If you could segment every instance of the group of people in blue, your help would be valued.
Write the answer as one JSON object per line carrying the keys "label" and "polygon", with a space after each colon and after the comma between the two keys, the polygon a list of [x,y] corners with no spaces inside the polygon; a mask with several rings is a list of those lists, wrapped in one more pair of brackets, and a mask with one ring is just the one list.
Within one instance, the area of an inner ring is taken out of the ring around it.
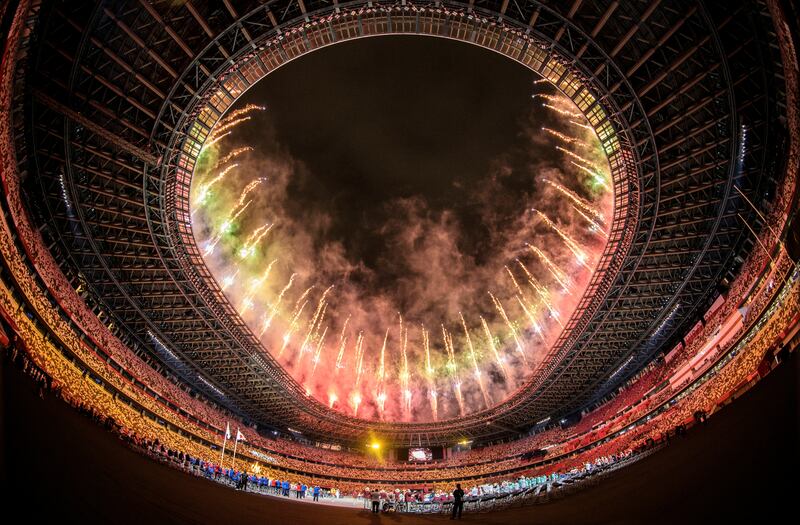
{"label": "group of people in blue", "polygon": [[288,497],[293,490],[297,499],[305,499],[307,494],[311,495],[314,501],[319,501],[323,489],[319,486],[310,487],[305,484],[294,483],[284,480],[270,479],[266,477],[229,468],[224,469],[211,463],[192,460],[193,467],[202,470],[206,478],[218,481],[227,481],[240,490],[247,490],[248,486],[256,488],[261,491],[269,490],[273,493]]}

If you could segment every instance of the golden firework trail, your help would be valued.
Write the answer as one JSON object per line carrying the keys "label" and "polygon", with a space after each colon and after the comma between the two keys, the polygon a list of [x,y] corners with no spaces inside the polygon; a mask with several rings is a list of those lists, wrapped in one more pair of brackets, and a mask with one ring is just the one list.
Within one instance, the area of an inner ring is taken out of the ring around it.
{"label": "golden firework trail", "polygon": [[527,316],[533,330],[539,335],[543,342],[545,341],[542,328],[535,315],[531,310],[534,309],[528,307],[522,297],[518,295],[517,299],[525,314]]}
{"label": "golden firework trail", "polygon": [[434,371],[431,364],[430,353],[429,335],[427,331],[424,326],[421,327],[422,333],[423,343],[425,354],[425,368],[426,376],[430,379],[432,379]]}
{"label": "golden firework trail", "polygon": [[587,124],[572,120],[569,120],[570,123],[577,126],[581,127],[590,131],[595,132],[595,129],[591,126]]}
{"label": "golden firework trail", "polygon": [[531,96],[532,99],[539,97],[554,103],[561,104],[569,103],[571,105],[572,101],[566,98],[558,96],[549,95],[547,94],[538,93]]}
{"label": "golden firework trail", "polygon": [[224,169],[220,171],[218,175],[209,181],[203,184],[201,187],[207,189],[224,179],[225,176],[232,170],[238,167],[240,165],[237,163],[235,163],[225,167]]}
{"label": "golden firework trail", "polygon": [[207,137],[207,141],[204,144],[202,148],[203,150],[212,146],[222,139],[229,135],[230,135],[231,131],[230,131],[217,135],[210,139],[210,141]]}
{"label": "golden firework trail", "polygon": [[333,288],[332,284],[323,294],[319,300],[317,308],[313,317],[309,325],[309,329],[303,342],[299,349],[299,351],[295,367],[299,366],[305,352],[309,351],[309,345],[313,344],[317,337],[326,313],[328,304],[326,300],[327,293]]}
{"label": "golden firework trail", "polygon": [[584,250],[570,237],[553,223],[545,214],[538,210],[533,209],[548,226],[560,236],[570,250],[575,256],[579,263],[591,271],[591,268],[587,262],[587,256]]}
{"label": "golden firework trail", "polygon": [[277,261],[277,259],[273,259],[262,274],[261,277],[253,279],[250,285],[249,289],[250,293],[255,292],[268,278],[271,272],[274,265]]}
{"label": "golden firework trail", "polygon": [[575,211],[591,225],[590,231],[591,231],[599,236],[604,238],[608,238],[608,235],[601,226],[585,213],[578,207],[572,204],[571,205]]}
{"label": "golden firework trail", "polygon": [[296,330],[298,328],[298,324],[299,318],[308,302],[307,299],[300,304],[299,309],[297,306],[290,322],[289,328],[283,337],[283,342],[280,350],[277,357],[280,357],[286,348],[290,340],[291,336]]}
{"label": "golden firework trail", "polygon": [[230,230],[233,223],[247,208],[253,200],[246,201],[243,206],[238,205],[231,210],[231,215],[224,221],[220,227],[220,235],[226,233]]}
{"label": "golden firework trail", "polygon": [[291,287],[296,276],[294,272],[290,277],[288,282],[281,291],[269,311],[268,315],[265,315],[261,331],[258,337],[262,337],[263,335],[270,326],[276,314],[285,294]]}
{"label": "golden firework trail", "polygon": [[332,409],[334,404],[335,404],[338,399],[338,397],[335,392],[329,392],[328,396],[329,408],[331,408]]}
{"label": "golden firework trail", "polygon": [[556,189],[564,195],[579,207],[593,216],[601,222],[605,222],[605,217],[598,209],[594,208],[591,204],[580,197],[572,191],[560,184],[545,178],[541,179]]}
{"label": "golden firework trail", "polygon": [[537,247],[526,242],[526,246],[537,256],[543,261],[546,267],[554,278],[561,286],[564,291],[571,293],[571,281],[568,276],[557,267],[546,254]]}
{"label": "golden firework trail", "polygon": [[214,128],[209,135],[207,139],[213,139],[221,133],[228,131],[230,132],[235,127],[243,122],[249,121],[252,117],[247,116],[232,120],[226,123],[222,123]]}
{"label": "golden firework trail", "polygon": [[221,120],[221,123],[225,123],[238,118],[246,115],[252,112],[257,110],[262,111],[266,109],[265,107],[253,104],[248,104],[243,107],[233,111]]}
{"label": "golden firework trail", "polygon": [[509,276],[515,288],[520,295],[524,296],[524,293],[512,272],[511,271],[508,267],[509,266],[504,266],[504,268]]}
{"label": "golden firework trail", "polygon": [[338,373],[338,369],[343,368],[342,362],[344,355],[347,341],[348,337],[347,336],[346,331],[351,315],[348,315],[344,323],[340,334],[339,343],[339,350],[337,356],[335,368],[335,373]]}
{"label": "golden firework trail", "polygon": [[550,81],[548,79],[543,78],[533,81],[534,86],[535,85],[540,84],[550,83]]}
{"label": "golden firework trail", "polygon": [[253,151],[254,147],[246,146],[244,147],[236,148],[216,163],[214,169],[217,169],[218,167],[226,164],[238,156],[244,153],[249,151]]}
{"label": "golden firework trail", "polygon": [[321,323],[327,308],[327,304],[326,297],[334,285],[330,285],[323,293],[318,301],[318,304],[309,326],[309,330],[303,343],[300,348],[301,355],[306,349],[306,345],[318,328]]}
{"label": "golden firework trail", "polygon": [[453,388],[459,408],[459,414],[464,415],[464,402],[461,387],[461,381],[458,373],[457,364],[455,360],[455,352],[452,337],[442,324],[443,339],[448,356],[448,368],[450,369],[453,376]]}
{"label": "golden firework trail", "polygon": [[245,242],[245,246],[249,245],[260,233],[272,227],[272,223],[266,223],[261,226],[253,230],[250,235],[246,238]]}
{"label": "golden firework trail", "polygon": [[601,168],[595,164],[591,161],[567,149],[560,146],[555,146],[555,150],[556,149],[564,153],[591,168],[595,173],[599,175]]}
{"label": "golden firework trail", "polygon": [[547,127],[542,127],[541,129],[546,132],[555,137],[569,144],[574,144],[586,147],[588,147],[588,144],[581,140],[575,137],[572,137]]}
{"label": "golden firework trail", "polygon": [[383,419],[384,415],[385,402],[386,398],[385,387],[385,353],[388,340],[389,328],[387,328],[380,352],[379,367],[377,376],[378,380],[378,388],[376,392],[376,400],[378,407],[380,419]]}
{"label": "golden firework trail", "polygon": [[272,224],[267,224],[255,230],[248,238],[240,250],[238,255],[242,258],[245,258],[255,252],[255,246],[272,230],[274,223]]}
{"label": "golden firework trail", "polygon": [[203,254],[205,256],[212,254],[215,248],[221,239],[222,235],[218,235],[211,240],[207,241]]}
{"label": "golden firework trail", "polygon": [[240,269],[238,265],[234,273],[227,276],[223,278],[222,283],[221,290],[224,291],[234,283],[236,276],[240,273]]}
{"label": "golden firework trail", "polygon": [[354,410],[354,415],[357,416],[359,406],[362,400],[359,388],[362,373],[364,352],[363,345],[363,332],[359,332],[357,336],[355,347],[355,351],[356,371],[357,371],[355,387],[351,395],[351,399]]}
{"label": "golden firework trail", "polygon": [[312,372],[309,378],[313,378],[313,376],[320,360],[325,338],[329,327],[326,326],[323,331],[318,340],[317,346],[315,352],[313,360],[313,365]]}
{"label": "golden firework trail", "polygon": [[207,182],[200,184],[198,192],[195,201],[195,205],[201,205],[206,201],[210,194],[210,187],[224,179],[227,174],[238,166],[238,164],[232,164],[224,169],[216,176]]}
{"label": "golden firework trail", "polygon": [[547,308],[551,315],[563,329],[563,325],[561,322],[559,312],[555,309],[550,300],[550,295],[548,290],[538,282],[538,280],[533,277],[524,264],[519,259],[515,260],[525,273],[528,278],[528,281],[530,285],[537,293],[540,296],[541,302]]}
{"label": "golden firework trail", "polygon": [[260,185],[267,180],[265,177],[259,177],[248,183],[242,191],[238,200],[236,207],[242,206],[242,205],[249,194]]}
{"label": "golden firework trail", "polygon": [[401,369],[399,375],[401,386],[402,405],[405,415],[409,414],[411,407],[412,392],[409,388],[409,381],[410,375],[408,366],[407,347],[408,336],[407,332],[407,328],[404,327],[402,317],[398,312],[401,344],[401,355],[402,359],[401,364]]}
{"label": "golden firework trail", "polygon": [[573,161],[569,162],[581,170],[592,176],[592,180],[599,184],[608,190],[609,187],[605,177],[602,174],[584,166]]}
{"label": "golden firework trail", "polygon": [[385,415],[385,407],[386,395],[385,391],[381,391],[377,394],[376,398],[379,414],[380,419],[383,420]]}
{"label": "golden firework trail", "polygon": [[483,382],[481,371],[478,364],[477,357],[463,314],[459,311],[459,316],[467,344],[469,357],[473,365],[474,375],[475,379],[478,384],[482,394],[486,408],[488,409],[492,404],[490,397]]}
{"label": "golden firework trail", "polygon": [[559,108],[550,104],[544,103],[543,102],[542,106],[546,107],[564,116],[575,118],[582,118],[584,115]]}
{"label": "golden firework trail", "polygon": [[425,374],[428,384],[429,401],[434,421],[438,420],[438,394],[433,379],[434,370],[431,365],[430,354],[430,346],[429,335],[424,326],[421,327],[423,344],[425,356]]}
{"label": "golden firework trail", "polygon": [[507,381],[509,378],[509,376],[505,366],[504,359],[499,353],[495,344],[494,339],[488,326],[484,318],[480,316],[481,323],[485,333],[487,339],[488,345],[494,356],[496,364],[497,364]]}
{"label": "golden firework trail", "polygon": [[385,334],[382,346],[380,352],[380,356],[378,372],[377,376],[379,383],[379,387],[381,387],[385,380],[385,352],[388,340],[389,328],[387,328]]}
{"label": "golden firework trail", "polygon": [[253,299],[252,296],[246,296],[243,300],[241,306],[239,310],[240,311],[240,315],[244,315],[249,309],[254,307]]}
{"label": "golden firework trail", "polygon": [[357,390],[359,388],[363,371],[363,360],[364,356],[363,339],[363,333],[361,330],[358,334],[355,346],[356,377],[356,381],[355,386]]}
{"label": "golden firework trail", "polygon": [[358,414],[358,409],[362,399],[360,393],[356,391],[351,395],[351,400],[353,407],[353,413],[356,418]]}
{"label": "golden firework trail", "polygon": [[487,291],[495,307],[501,317],[505,322],[509,330],[509,331],[515,342],[516,350],[521,356],[525,365],[527,365],[527,358],[519,338],[516,327],[508,317],[504,308],[498,299],[493,295],[491,291]]}

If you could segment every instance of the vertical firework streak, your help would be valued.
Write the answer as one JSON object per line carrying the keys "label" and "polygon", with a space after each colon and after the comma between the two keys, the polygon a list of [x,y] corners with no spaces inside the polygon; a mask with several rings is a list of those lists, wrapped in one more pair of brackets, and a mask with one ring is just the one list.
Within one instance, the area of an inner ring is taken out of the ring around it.
{"label": "vertical firework streak", "polygon": [[252,200],[248,201],[234,213],[233,212],[236,208],[231,211],[231,215],[222,224],[218,233],[212,240],[207,242],[206,248],[203,255],[206,256],[212,253],[224,234],[228,232],[233,223],[249,206]]}
{"label": "vertical firework streak", "polygon": [[209,140],[208,138],[201,148],[201,152],[214,145],[220,140],[231,134],[231,131],[227,131],[229,132],[226,132],[216,136]]}
{"label": "vertical firework streak", "polygon": [[401,368],[399,374],[401,389],[403,412],[406,418],[410,416],[412,393],[409,387],[409,383],[410,375],[408,366],[407,349],[407,328],[404,327],[402,316],[398,313],[399,320],[401,359]]}
{"label": "vertical firework streak", "polygon": [[385,353],[388,340],[389,328],[387,328],[385,334],[382,346],[380,351],[379,366],[377,377],[378,377],[378,387],[376,393],[376,400],[380,419],[384,420],[386,395],[385,386]]}
{"label": "vertical firework streak", "polygon": [[448,357],[448,368],[450,371],[453,378],[453,388],[459,408],[459,414],[463,416],[464,414],[464,402],[461,387],[461,382],[455,358],[455,352],[452,340],[452,337],[442,324],[442,327],[443,340]]}
{"label": "vertical firework streak", "polygon": [[578,126],[590,131],[595,132],[597,131],[591,126],[574,120],[569,120],[570,123],[574,125]]}
{"label": "vertical firework streak", "polygon": [[491,291],[487,291],[496,309],[508,327],[509,331],[515,342],[516,351],[521,355],[524,364],[527,365],[527,356],[526,356],[518,335],[516,327],[508,317],[504,308],[498,299],[493,295]]}
{"label": "vertical firework streak", "polygon": [[263,106],[252,104],[248,104],[243,107],[233,111],[220,121],[222,124],[226,123],[238,118],[246,115],[254,111],[262,111],[267,109]]}
{"label": "vertical firework streak", "polygon": [[264,317],[262,328],[258,337],[262,337],[269,328],[277,312],[285,294],[291,287],[296,276],[297,275],[293,273],[290,277],[288,282],[281,291],[269,311]]}
{"label": "vertical firework streak", "polygon": [[210,195],[210,190],[212,186],[224,179],[227,174],[238,166],[238,164],[232,164],[224,169],[215,177],[209,181],[200,185],[197,194],[195,201],[195,206],[202,205]]}
{"label": "vertical firework streak", "polygon": [[313,361],[313,365],[312,372],[309,378],[313,378],[314,374],[321,359],[321,355],[324,345],[324,341],[327,333],[328,327],[326,326],[323,331],[318,340]]}
{"label": "vertical firework streak", "polygon": [[506,380],[509,380],[509,376],[507,371],[505,365],[503,358],[500,354],[495,344],[494,338],[485,319],[481,315],[480,317],[481,322],[488,344],[489,348],[494,356],[496,364],[497,364]]}
{"label": "vertical firework streak", "polygon": [[246,240],[239,252],[239,256],[243,259],[255,253],[255,246],[272,230],[274,223],[272,224],[266,224],[261,227],[254,230]]}
{"label": "vertical firework streak", "polygon": [[236,276],[240,273],[240,268],[237,266],[236,270],[231,274],[225,277],[222,282],[221,290],[224,291],[234,283]]}
{"label": "vertical firework streak", "polygon": [[327,304],[326,297],[334,285],[330,285],[323,293],[318,302],[318,304],[314,314],[308,326],[308,330],[303,342],[299,347],[298,354],[295,366],[297,368],[300,364],[303,358],[303,354],[308,351],[308,345],[314,341],[320,326],[324,318],[324,314],[327,308]]}
{"label": "vertical firework streak", "polygon": [[514,275],[508,267],[509,266],[504,266],[504,270],[505,269],[513,284],[515,289],[520,296],[525,297],[525,295]]}
{"label": "vertical firework streak", "polygon": [[532,95],[531,99],[534,100],[538,97],[549,101],[554,103],[565,104],[570,104],[573,102],[566,98],[562,97],[545,94],[541,93],[536,94]]}
{"label": "vertical firework streak", "polygon": [[336,374],[340,368],[344,367],[342,363],[346,347],[347,340],[348,338],[346,332],[349,321],[352,316],[348,315],[344,323],[340,334],[339,343],[339,350],[337,356],[334,372]]}
{"label": "vertical firework streak", "polygon": [[245,201],[249,195],[253,191],[259,186],[267,180],[263,177],[259,177],[248,183],[242,191],[238,200],[235,208],[242,206]]}
{"label": "vertical firework streak", "polygon": [[578,161],[587,167],[589,167],[595,175],[600,176],[601,168],[596,165],[591,161],[567,149],[560,146],[556,146],[555,148],[569,156]]}
{"label": "vertical firework streak", "polygon": [[585,213],[578,207],[571,203],[572,208],[583,218],[591,225],[590,231],[603,238],[608,238],[608,235],[601,226]]}
{"label": "vertical firework streak", "polygon": [[483,382],[481,371],[479,367],[477,357],[463,314],[459,312],[461,324],[465,335],[465,339],[467,343],[469,357],[473,365],[474,375],[475,379],[479,386],[484,400],[485,406],[487,409],[491,407],[492,403],[491,399]]}
{"label": "vertical firework streak", "polygon": [[216,169],[226,164],[235,158],[242,154],[246,152],[253,151],[254,148],[249,146],[244,146],[233,150],[223,158],[217,161],[213,169]]}
{"label": "vertical firework streak", "polygon": [[[250,120],[249,113],[258,110],[263,111],[266,107],[250,104],[244,107],[233,111],[225,117],[221,119],[208,136],[207,140],[212,141],[206,143],[206,146],[210,146],[218,140],[227,135],[236,127],[243,122]],[[227,131],[224,135],[220,135],[220,133]]]}
{"label": "vertical firework streak", "polygon": [[362,400],[360,392],[360,386],[363,369],[363,359],[364,355],[363,340],[363,332],[360,331],[357,336],[355,347],[356,380],[351,396],[351,400],[354,411],[354,417],[355,415],[357,418],[359,406]]}
{"label": "vertical firework streak", "polygon": [[585,211],[596,217],[597,220],[604,223],[605,219],[604,215],[590,204],[572,191],[562,185],[548,179],[544,178],[542,180],[556,189],[568,198],[575,204]]}
{"label": "vertical firework streak", "polygon": [[239,312],[243,315],[245,311],[253,306],[253,295],[258,289],[268,278],[274,265],[277,261],[277,259],[273,259],[269,264],[261,277],[253,280],[250,285],[248,292],[243,300],[243,305]]}
{"label": "vertical firework streak", "polygon": [[594,170],[573,161],[570,161],[570,163],[591,176],[593,180],[602,186],[606,189],[610,189],[608,183],[605,177],[600,173]]}
{"label": "vertical firework streak", "polygon": [[528,319],[534,331],[539,335],[543,342],[545,341],[542,328],[534,312],[534,308],[528,304],[526,302],[521,296],[517,295],[517,299],[524,312]]}
{"label": "vertical firework streak", "polygon": [[290,323],[289,328],[283,338],[283,343],[278,355],[279,358],[286,348],[290,340],[291,336],[298,327],[299,318],[308,302],[306,298],[314,286],[310,286],[305,291],[295,303],[295,308]]}
{"label": "vertical firework streak", "polygon": [[559,108],[550,104],[544,103],[543,102],[542,106],[552,110],[562,115],[572,118],[581,118],[585,116],[580,113],[573,112]]}
{"label": "vertical firework streak", "polygon": [[541,129],[546,132],[568,144],[573,144],[585,147],[588,147],[588,144],[579,139],[575,137],[570,136],[547,127],[542,127]]}
{"label": "vertical firework streak", "polygon": [[533,209],[534,212],[554,231],[560,236],[569,249],[575,256],[578,262],[590,271],[591,269],[587,262],[587,256],[584,250],[570,237],[553,223],[545,214],[538,210]]}
{"label": "vertical firework streak", "polygon": [[548,290],[543,286],[538,281],[529,271],[525,265],[518,259],[516,261],[527,277],[529,285],[534,289],[539,296],[542,304],[547,308],[551,315],[563,329],[563,325],[560,320],[560,314],[555,308],[550,300],[550,295]]}
{"label": "vertical firework streak", "polygon": [[538,257],[543,261],[546,267],[554,278],[561,286],[565,292],[571,293],[571,281],[568,276],[555,265],[544,252],[537,247],[526,242],[526,246]]}
{"label": "vertical firework streak", "polygon": [[429,334],[423,325],[421,328],[423,344],[425,356],[425,374],[428,384],[429,400],[434,421],[438,420],[438,395],[433,378],[434,369],[431,364],[430,353],[430,345]]}
{"label": "vertical firework streak", "polygon": [[209,135],[207,138],[212,144],[214,143],[216,138],[220,136],[221,133],[228,132],[228,133],[234,128],[240,124],[244,122],[249,121],[252,117],[247,116],[240,118],[228,121],[228,122],[215,127],[213,131]]}

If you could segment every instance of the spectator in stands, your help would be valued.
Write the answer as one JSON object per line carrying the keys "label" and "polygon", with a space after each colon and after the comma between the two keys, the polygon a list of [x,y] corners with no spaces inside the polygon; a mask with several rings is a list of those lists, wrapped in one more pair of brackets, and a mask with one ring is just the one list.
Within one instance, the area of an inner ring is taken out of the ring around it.
{"label": "spectator in stands", "polygon": [[462,514],[463,506],[464,491],[462,489],[460,484],[457,484],[455,489],[452,494],[454,499],[453,502],[451,520],[456,518],[460,519]]}

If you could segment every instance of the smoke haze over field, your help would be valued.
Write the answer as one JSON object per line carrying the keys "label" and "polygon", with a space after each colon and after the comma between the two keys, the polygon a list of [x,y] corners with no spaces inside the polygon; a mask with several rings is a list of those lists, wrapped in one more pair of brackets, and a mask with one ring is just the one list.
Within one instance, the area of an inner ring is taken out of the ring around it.
{"label": "smoke haze over field", "polygon": [[[450,418],[498,403],[526,382],[568,319],[604,246],[607,227],[592,211],[610,221],[612,203],[608,166],[593,132],[572,123],[564,113],[578,111],[549,84],[536,83],[537,75],[504,57],[470,45],[445,40],[385,37],[343,44],[314,53],[280,68],[243,96],[232,111],[253,103],[267,109],[251,109],[229,134],[204,151],[192,186],[193,231],[207,264],[229,299],[270,353],[313,395],[339,411],[368,418],[413,421]],[[252,146],[224,164],[221,160],[242,146]],[[527,244],[554,262],[551,268]],[[560,284],[569,278],[569,292]]]}

